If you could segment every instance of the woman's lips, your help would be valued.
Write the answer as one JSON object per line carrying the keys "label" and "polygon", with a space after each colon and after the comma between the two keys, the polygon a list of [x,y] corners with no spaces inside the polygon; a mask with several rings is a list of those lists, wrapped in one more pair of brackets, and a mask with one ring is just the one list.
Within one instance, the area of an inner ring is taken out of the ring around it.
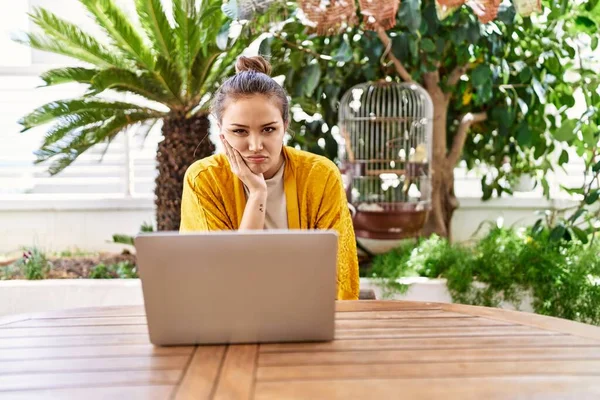
{"label": "woman's lips", "polygon": [[259,164],[265,162],[267,159],[267,157],[261,156],[257,156],[253,157],[247,157],[246,159],[248,162],[255,163]]}

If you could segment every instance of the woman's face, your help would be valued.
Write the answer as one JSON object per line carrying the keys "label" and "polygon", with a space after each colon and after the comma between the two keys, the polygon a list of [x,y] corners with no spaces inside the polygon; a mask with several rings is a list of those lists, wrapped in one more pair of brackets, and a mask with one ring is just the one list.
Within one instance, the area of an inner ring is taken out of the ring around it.
{"label": "woman's face", "polygon": [[220,127],[221,132],[232,147],[238,151],[252,172],[258,174],[263,173],[266,180],[270,178],[280,169],[282,161],[282,154],[283,138],[288,125],[283,122],[281,110],[276,101],[262,95],[254,95],[249,97],[244,97],[233,100],[228,100],[223,111]]}

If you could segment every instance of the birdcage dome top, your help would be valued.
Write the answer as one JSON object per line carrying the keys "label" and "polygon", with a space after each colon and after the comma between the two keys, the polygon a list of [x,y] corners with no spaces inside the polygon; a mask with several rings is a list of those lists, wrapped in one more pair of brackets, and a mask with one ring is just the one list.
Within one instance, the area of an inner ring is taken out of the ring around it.
{"label": "birdcage dome top", "polygon": [[430,122],[433,117],[433,106],[430,96],[424,88],[413,82],[402,83],[379,80],[381,81],[368,82],[355,85],[344,94],[341,100],[339,113],[340,121],[361,119],[376,120],[391,118],[405,118],[423,119]]}

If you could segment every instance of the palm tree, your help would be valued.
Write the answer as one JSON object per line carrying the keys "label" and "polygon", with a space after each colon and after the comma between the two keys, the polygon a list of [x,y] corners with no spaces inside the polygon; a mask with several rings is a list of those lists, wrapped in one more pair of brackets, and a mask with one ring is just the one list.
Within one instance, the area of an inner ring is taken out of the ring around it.
{"label": "palm tree", "polygon": [[[42,8],[36,8],[31,15],[32,21],[41,29],[41,33],[28,33],[21,42],[37,49],[68,56],[86,63],[81,66],[52,69],[41,75],[47,86],[73,82],[89,85],[87,93],[79,98],[50,102],[33,111],[19,121],[25,131],[44,124],[53,123],[36,155],[36,163],[50,161],[49,173],[55,175],[72,163],[82,154],[96,144],[104,143],[108,146],[117,135],[133,125],[143,126],[148,129],[159,120],[163,121],[162,132],[164,139],[160,142],[157,153],[158,175],[155,188],[157,225],[158,230],[177,230],[180,222],[180,198],[185,170],[195,160],[212,154],[215,148],[207,138],[209,131],[208,106],[211,93],[220,80],[232,71],[234,58],[251,43],[247,24],[237,39],[229,39],[230,21],[221,10],[222,0],[173,0],[172,19],[167,15],[160,0],[135,0],[138,23],[132,23],[113,0],[79,0],[89,12],[93,20],[106,34],[106,42],[87,33],[77,25],[67,21]],[[111,101],[99,96],[109,90],[142,96],[142,102]]]}

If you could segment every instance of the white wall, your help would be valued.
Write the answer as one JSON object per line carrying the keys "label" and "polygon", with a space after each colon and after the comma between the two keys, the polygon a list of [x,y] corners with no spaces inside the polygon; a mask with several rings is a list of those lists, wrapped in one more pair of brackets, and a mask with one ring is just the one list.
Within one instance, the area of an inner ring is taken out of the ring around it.
{"label": "white wall", "polygon": [[[154,205],[151,197],[125,199],[116,197],[99,199],[95,194],[74,200],[72,196],[50,200],[45,200],[40,197],[31,199],[33,195],[28,195],[28,200],[14,198],[13,200],[3,199],[0,203],[0,253],[16,252],[22,246],[37,245],[49,251],[59,251],[68,249],[120,251],[124,246],[108,243],[114,233],[135,234],[143,222],[154,222]],[[563,201],[545,201],[535,197],[519,196],[521,197],[495,199],[484,202],[476,198],[460,198],[461,206],[455,213],[452,229],[453,240],[461,242],[469,240],[483,220],[495,221],[499,217],[503,217],[506,226],[514,224],[532,224],[537,218],[535,210],[550,208],[563,208],[570,203]],[[385,251],[397,245],[396,241],[376,241],[361,240],[370,250],[377,252]]]}
{"label": "white wall", "polygon": [[96,251],[111,251],[120,252],[125,246],[109,243],[114,233],[136,234],[143,222],[152,223],[155,227],[153,198],[124,199],[114,198],[89,198],[75,200],[63,199],[49,200],[6,201],[0,202],[0,253],[7,253],[19,250],[21,246],[36,245],[48,251],[59,251],[69,249],[76,249]]}

